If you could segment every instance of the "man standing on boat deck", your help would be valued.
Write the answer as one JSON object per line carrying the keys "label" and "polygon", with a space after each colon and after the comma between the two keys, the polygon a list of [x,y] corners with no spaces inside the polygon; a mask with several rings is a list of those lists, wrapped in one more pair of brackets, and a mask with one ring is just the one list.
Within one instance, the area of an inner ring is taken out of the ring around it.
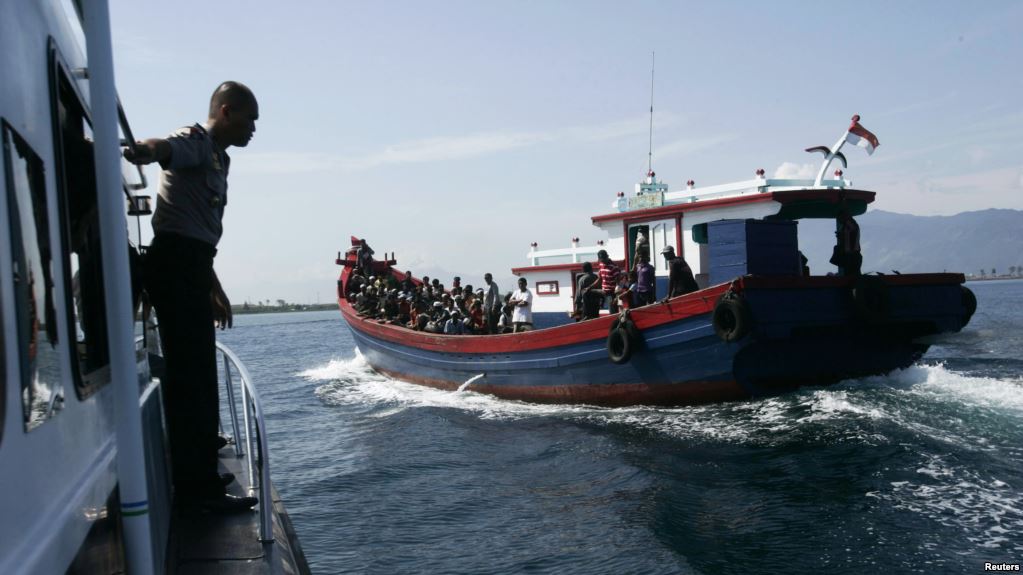
{"label": "man standing on boat deck", "polygon": [[484,298],[483,308],[487,329],[487,333],[493,334],[497,332],[497,323],[501,308],[501,297],[498,285],[493,280],[492,274],[488,272],[484,276],[484,281],[487,286]]}
{"label": "man standing on boat deck", "polygon": [[612,262],[606,250],[601,249],[598,253],[598,272],[604,297],[609,313],[613,314],[618,312],[617,300],[615,296],[615,292],[621,271],[619,267]]}
{"label": "man standing on boat deck", "polygon": [[862,258],[860,246],[860,229],[858,224],[850,214],[843,202],[836,219],[836,231],[837,243],[835,251],[838,255],[837,262],[834,254],[831,262],[837,265],[839,269],[839,275],[844,276],[857,277],[861,274]]}
{"label": "man standing on boat deck", "polygon": [[166,367],[163,389],[171,446],[174,487],[179,502],[214,512],[246,511],[258,502],[253,497],[236,497],[226,494],[225,487],[234,477],[218,475],[218,429],[219,407],[214,327],[231,328],[233,321],[230,303],[214,271],[213,260],[222,231],[222,219],[227,200],[227,178],[231,161],[225,150],[232,146],[245,147],[252,137],[258,117],[258,103],[250,88],[236,82],[223,82],[211,96],[207,122],[179,129],[165,139],[148,139],[124,151],[125,158],[135,164],[159,163],[163,169],[153,221],[154,237],[146,256],[145,283],[159,317],[159,327]]}
{"label": "man standing on boat deck", "polygon": [[528,290],[526,277],[518,279],[518,291],[514,292],[509,301],[513,308],[512,316],[513,332],[517,333],[533,330],[533,325],[531,308],[532,298],[532,293]]}
{"label": "man standing on boat deck", "polygon": [[603,298],[598,276],[593,273],[591,262],[583,262],[582,267],[582,272],[577,278],[575,301],[575,308],[578,321],[583,321],[599,317],[599,312]]}
{"label": "man standing on boat deck", "polygon": [[669,280],[668,293],[663,301],[675,297],[696,291],[699,289],[690,267],[682,257],[676,256],[673,246],[668,245],[661,252],[664,256],[669,268]]}
{"label": "man standing on boat deck", "polygon": [[656,274],[655,269],[650,263],[649,258],[646,254],[640,256],[634,270],[637,275],[636,290],[634,301],[635,308],[656,302]]}

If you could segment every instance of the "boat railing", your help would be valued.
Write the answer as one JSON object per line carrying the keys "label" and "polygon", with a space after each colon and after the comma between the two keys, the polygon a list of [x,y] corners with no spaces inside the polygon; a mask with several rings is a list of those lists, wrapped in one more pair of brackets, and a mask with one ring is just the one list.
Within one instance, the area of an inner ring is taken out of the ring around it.
{"label": "boat railing", "polygon": [[[216,346],[222,357],[224,372],[224,382],[229,409],[236,456],[246,455],[249,483],[248,490],[252,496],[258,492],[260,520],[259,541],[265,543],[274,542],[272,527],[272,500],[268,443],[263,412],[259,395],[247,368],[230,348],[218,341]],[[242,427],[239,429],[238,404],[235,398],[235,375],[237,375],[242,411]]]}

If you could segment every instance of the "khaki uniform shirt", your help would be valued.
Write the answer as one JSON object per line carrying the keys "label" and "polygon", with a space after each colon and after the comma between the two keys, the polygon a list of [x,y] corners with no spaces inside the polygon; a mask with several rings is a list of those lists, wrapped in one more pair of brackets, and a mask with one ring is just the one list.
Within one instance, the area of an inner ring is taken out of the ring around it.
{"label": "khaki uniform shirt", "polygon": [[222,234],[222,220],[227,200],[227,181],[230,159],[226,152],[219,148],[202,125],[196,124],[176,131],[166,138],[171,147],[171,157],[163,165],[156,208],[152,221],[154,234],[171,233],[203,241],[215,247]]}

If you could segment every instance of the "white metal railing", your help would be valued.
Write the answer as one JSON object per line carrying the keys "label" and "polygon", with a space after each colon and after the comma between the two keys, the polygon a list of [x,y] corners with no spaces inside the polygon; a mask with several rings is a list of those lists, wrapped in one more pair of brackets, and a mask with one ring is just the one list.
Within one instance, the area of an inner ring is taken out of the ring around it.
{"label": "white metal railing", "polygon": [[[215,344],[223,357],[226,387],[236,455],[246,454],[249,483],[249,493],[254,495],[258,489],[260,520],[259,540],[264,543],[272,543],[274,539],[272,529],[272,508],[268,445],[264,418],[260,399],[247,369],[233,351],[219,341]],[[244,453],[241,447],[236,403],[233,385],[232,365],[239,376],[239,388],[241,392],[241,404],[243,409]],[[255,428],[255,439],[251,436]],[[258,481],[258,485],[253,485],[253,481]]]}

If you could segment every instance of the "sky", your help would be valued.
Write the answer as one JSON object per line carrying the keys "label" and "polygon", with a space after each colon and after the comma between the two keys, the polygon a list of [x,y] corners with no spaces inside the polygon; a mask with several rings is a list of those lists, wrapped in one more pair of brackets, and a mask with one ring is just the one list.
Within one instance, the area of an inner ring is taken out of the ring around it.
{"label": "sky", "polygon": [[[111,0],[116,82],[136,138],[162,137],[179,127],[204,120],[211,91],[223,80],[238,80],[252,87],[261,105],[257,131],[247,149],[233,148],[228,202],[215,268],[233,303],[285,300],[304,303],[333,302],[338,270],[333,261],[352,236],[366,237],[378,253],[395,252],[399,267],[449,282],[454,274],[478,286],[488,270],[505,291],[514,287],[510,268],[526,265],[531,241],[543,249],[568,247],[572,236],[589,246],[604,237],[589,217],[610,212],[617,191],[630,191],[646,172],[650,138],[651,54],[657,54],[654,86],[653,169],[674,191],[691,178],[700,186],[749,179],[759,167],[778,177],[814,177],[820,160],[803,149],[836,142],[855,113],[882,143],[872,156],[851,147],[845,177],[879,194],[871,209],[938,216],[991,208],[1023,209],[1022,2],[1012,1],[703,2],[499,1],[179,1]],[[155,195],[159,169],[149,166],[150,192]]]}

